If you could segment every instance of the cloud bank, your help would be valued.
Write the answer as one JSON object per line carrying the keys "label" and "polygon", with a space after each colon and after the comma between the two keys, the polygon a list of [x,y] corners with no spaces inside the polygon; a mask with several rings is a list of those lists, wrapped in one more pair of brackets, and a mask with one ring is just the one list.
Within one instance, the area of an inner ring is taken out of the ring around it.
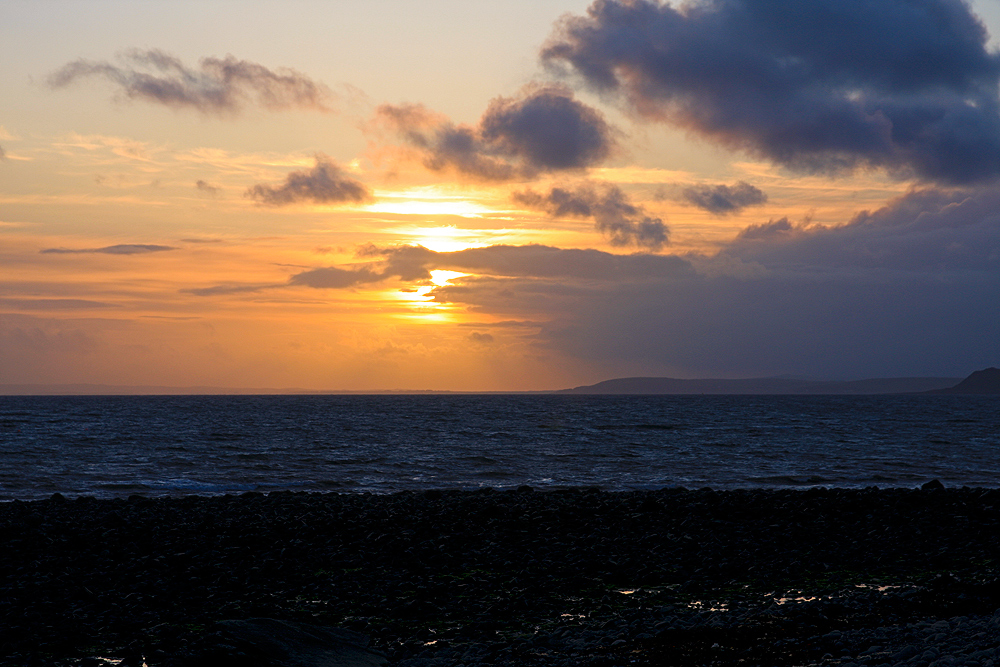
{"label": "cloud bank", "polygon": [[341,168],[326,156],[315,155],[316,165],[308,171],[296,171],[288,174],[283,184],[276,186],[258,184],[246,190],[245,195],[264,205],[281,206],[304,202],[325,203],[361,203],[372,199],[372,194],[364,184],[346,175]]}
{"label": "cloud bank", "polygon": [[977,189],[921,189],[910,192],[878,210],[860,213],[841,226],[825,227],[781,220],[749,227],[714,257],[688,257],[688,270],[665,272],[657,262],[638,265],[635,256],[625,260],[640,273],[620,274],[608,281],[555,279],[546,276],[506,275],[478,281],[464,280],[435,290],[436,298],[497,317],[516,315],[546,321],[534,340],[583,362],[615,369],[636,368],[648,373],[694,377],[745,377],[794,373],[838,378],[913,375],[957,376],[1000,359],[1000,200],[1000,191],[986,187]]}
{"label": "cloud bank", "polygon": [[435,171],[450,169],[477,179],[495,181],[534,177],[537,173],[584,169],[599,163],[608,157],[615,147],[614,130],[598,111],[576,100],[568,88],[554,84],[526,86],[516,97],[498,97],[492,101],[476,126],[457,125],[419,105],[382,105],[377,110],[377,119],[401,136],[420,153],[426,167]]}
{"label": "cloud bank", "polygon": [[251,105],[269,110],[306,109],[328,112],[331,93],[325,86],[292,69],[283,68],[272,70],[262,65],[228,55],[224,58],[209,57],[201,59],[197,69],[188,67],[176,57],[159,50],[143,50],[133,49],[119,56],[120,64],[82,59],[68,63],[49,76],[48,83],[53,88],[66,87],[82,79],[103,78],[115,84],[123,97],[161,104],[175,108],[191,108],[206,114],[236,114]]}
{"label": "cloud bank", "polygon": [[601,185],[585,185],[574,188],[553,187],[548,193],[543,194],[530,190],[514,193],[513,197],[516,202],[532,209],[544,211],[554,217],[575,217],[594,218],[597,230],[608,236],[612,245],[620,246],[633,245],[656,251],[669,242],[669,229],[661,219],[648,216],[641,207],[631,203],[623,191],[616,186],[605,184]]}
{"label": "cloud bank", "polygon": [[[480,315],[476,330],[489,334],[488,320],[533,322],[532,344],[590,366],[664,375],[746,377],[794,373],[836,378],[917,375],[956,376],[1000,359],[1000,190],[985,188],[918,188],[878,209],[861,212],[841,225],[828,227],[780,219],[749,225],[714,256],[641,254],[619,255],[591,249],[567,249],[541,245],[501,245],[439,253],[420,246],[365,247],[356,266],[306,268],[279,285],[226,285],[190,291],[204,296],[275,289],[347,289],[391,281],[429,284],[432,270],[443,269],[471,274],[431,290],[432,298]],[[563,214],[584,215],[586,201],[568,195],[536,194],[540,202]]]}
{"label": "cloud bank", "polygon": [[761,205],[767,202],[767,196],[762,190],[745,182],[741,181],[731,186],[723,184],[713,185],[698,185],[686,187],[681,191],[681,199],[690,204],[714,214],[722,216],[738,212],[747,207]]}
{"label": "cloud bank", "polygon": [[144,254],[174,250],[177,248],[171,246],[147,244],[119,244],[100,248],[78,249],[54,248],[44,249],[39,252],[43,254],[89,254],[94,253],[101,254],[124,255]]}
{"label": "cloud bank", "polygon": [[270,289],[300,286],[323,289],[344,289],[394,279],[410,282],[428,281],[432,276],[431,271],[439,269],[473,273],[498,278],[508,278],[598,281],[602,282],[631,281],[686,275],[693,272],[691,263],[680,257],[644,254],[619,255],[592,249],[569,249],[533,244],[521,246],[499,245],[448,252],[437,252],[421,246],[398,246],[386,248],[371,246],[364,247],[363,256],[373,258],[372,262],[351,267],[322,267],[305,270],[292,276],[286,283],[270,284],[223,285],[185,290],[185,292],[203,296],[255,292]]}
{"label": "cloud bank", "polygon": [[833,227],[796,225],[785,219],[749,226],[724,250],[724,255],[768,267],[772,270],[787,270],[806,267],[815,272],[877,272],[908,275],[913,274],[938,275],[943,282],[951,275],[980,272],[1000,277],[1000,193],[991,187],[973,190],[928,188],[913,191],[890,202],[880,210],[860,212],[844,225]]}
{"label": "cloud bank", "polygon": [[562,21],[540,54],[547,64],[576,73],[593,88],[622,100],[639,116],[680,126],[737,149],[742,149],[792,168],[819,171],[868,165],[947,184],[972,183],[1000,175],[1000,102],[998,98],[1000,55],[987,49],[988,33],[964,1],[954,0],[699,0],[674,7],[649,0],[597,0],[584,16],[569,16]]}

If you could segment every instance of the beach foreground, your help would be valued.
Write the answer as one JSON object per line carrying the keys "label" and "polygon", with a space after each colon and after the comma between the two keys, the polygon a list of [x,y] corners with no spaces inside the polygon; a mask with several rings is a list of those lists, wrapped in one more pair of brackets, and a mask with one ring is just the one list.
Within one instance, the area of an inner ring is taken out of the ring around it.
{"label": "beach foreground", "polygon": [[392,495],[271,493],[236,496],[106,500],[61,498],[0,504],[0,660],[11,665],[99,665],[103,656],[127,666],[295,664],[293,660],[255,658],[254,645],[235,640],[220,620],[268,619],[362,632],[391,665],[695,665],[1000,664],[1000,489],[835,489],[724,491],[671,489],[614,493],[579,488],[541,493],[523,489],[409,492]]}

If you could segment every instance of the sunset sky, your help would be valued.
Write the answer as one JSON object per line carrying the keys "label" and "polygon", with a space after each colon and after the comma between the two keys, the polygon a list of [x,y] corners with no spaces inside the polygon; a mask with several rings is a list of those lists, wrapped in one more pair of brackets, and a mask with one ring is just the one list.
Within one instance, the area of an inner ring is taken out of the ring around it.
{"label": "sunset sky", "polygon": [[902,376],[959,376],[1000,362],[1000,2],[985,0],[708,0],[672,4],[641,1],[295,0],[3,0],[0,17],[0,385],[77,383],[365,390],[541,390],[638,375],[729,378],[787,375],[832,379]]}

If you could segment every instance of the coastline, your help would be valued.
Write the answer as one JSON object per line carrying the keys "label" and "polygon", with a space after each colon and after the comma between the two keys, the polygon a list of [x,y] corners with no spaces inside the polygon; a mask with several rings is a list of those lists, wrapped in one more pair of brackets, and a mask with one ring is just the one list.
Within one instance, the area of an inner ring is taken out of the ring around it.
{"label": "coastline", "polygon": [[[711,664],[847,664],[876,643],[860,646],[880,631],[911,647],[907,626],[964,617],[996,629],[1000,604],[1000,543],[1000,489],[872,489],[599,491],[595,489],[401,492],[394,495],[277,493],[210,497],[49,500],[0,504],[0,570],[5,573],[0,594],[0,659],[5,664],[75,665],[86,656],[112,656],[138,666],[197,664],[200,656],[217,654],[215,622],[231,619],[267,618],[347,629],[366,634],[391,663],[408,667],[468,664],[691,664],[711,658]],[[941,643],[952,636],[939,625]]]}

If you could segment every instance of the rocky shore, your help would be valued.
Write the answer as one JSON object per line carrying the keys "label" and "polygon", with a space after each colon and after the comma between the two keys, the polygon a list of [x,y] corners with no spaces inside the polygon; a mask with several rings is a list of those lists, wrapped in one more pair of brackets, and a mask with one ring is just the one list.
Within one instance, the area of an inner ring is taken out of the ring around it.
{"label": "rocky shore", "polygon": [[529,490],[432,491],[391,495],[270,493],[235,496],[105,500],[62,498],[0,504],[0,662],[5,665],[168,666],[289,665],[309,662],[254,643],[248,628],[277,628],[288,637],[345,637],[358,645],[356,662],[311,659],[312,664],[384,664],[414,667],[473,665],[1000,665],[1000,489],[945,489],[933,483],[922,489],[835,489],[726,491],[669,489],[618,494],[580,488],[542,493]]}

